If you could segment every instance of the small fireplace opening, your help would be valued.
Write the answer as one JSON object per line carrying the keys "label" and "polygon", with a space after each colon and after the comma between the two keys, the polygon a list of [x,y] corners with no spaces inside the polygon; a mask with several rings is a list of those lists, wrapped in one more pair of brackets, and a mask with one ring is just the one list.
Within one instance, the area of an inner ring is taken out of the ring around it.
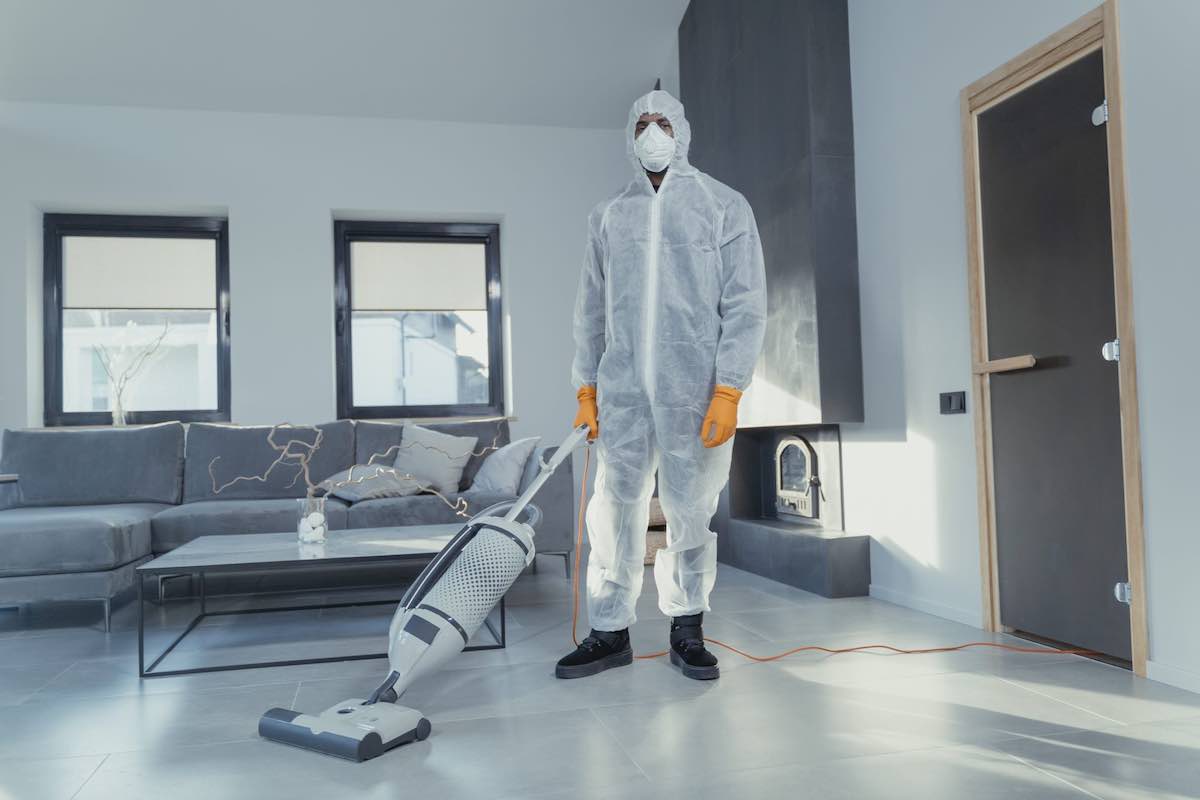
{"label": "small fireplace opening", "polygon": [[806,438],[795,435],[788,435],[779,440],[775,455],[776,494],[775,503],[776,512],[780,517],[816,522],[820,520],[821,485],[816,451]]}

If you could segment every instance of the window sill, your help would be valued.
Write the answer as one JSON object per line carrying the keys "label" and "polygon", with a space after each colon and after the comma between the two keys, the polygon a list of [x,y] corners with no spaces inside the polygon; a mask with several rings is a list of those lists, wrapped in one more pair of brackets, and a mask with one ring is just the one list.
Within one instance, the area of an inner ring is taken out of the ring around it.
{"label": "window sill", "polygon": [[[226,410],[189,410],[185,411],[148,411],[128,412],[125,425],[131,426],[155,424],[166,422],[230,422],[230,413]],[[66,412],[58,414],[46,415],[44,423],[46,427],[88,426],[113,427],[111,412]]]}

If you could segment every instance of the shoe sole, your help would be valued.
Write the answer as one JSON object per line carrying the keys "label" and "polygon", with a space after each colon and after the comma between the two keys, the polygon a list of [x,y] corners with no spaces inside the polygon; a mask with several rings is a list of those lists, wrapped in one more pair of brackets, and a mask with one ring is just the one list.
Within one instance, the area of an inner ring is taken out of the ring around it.
{"label": "shoe sole", "polygon": [[720,673],[718,665],[709,667],[688,665],[674,650],[670,650],[670,661],[672,665],[680,668],[684,676],[697,680],[711,680],[719,678]]}
{"label": "shoe sole", "polygon": [[633,663],[633,656],[631,648],[609,655],[590,663],[575,665],[556,665],[556,678],[563,679],[573,679],[591,676],[607,670],[613,668],[629,665]]}

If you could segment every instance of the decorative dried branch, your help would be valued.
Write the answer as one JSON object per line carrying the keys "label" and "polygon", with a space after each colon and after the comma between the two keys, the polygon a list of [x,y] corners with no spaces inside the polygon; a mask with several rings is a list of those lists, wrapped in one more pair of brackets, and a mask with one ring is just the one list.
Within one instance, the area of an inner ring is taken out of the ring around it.
{"label": "decorative dried branch", "polygon": [[[265,483],[269,479],[276,468],[285,465],[298,467],[295,475],[287,487],[291,488],[303,477],[306,487],[306,495],[312,496],[317,487],[311,480],[310,466],[311,460],[323,441],[324,431],[316,426],[298,426],[287,423],[282,423],[271,428],[267,436],[267,444],[280,455],[259,475],[238,476],[219,486],[213,469],[222,456],[215,456],[209,463],[209,472],[214,494],[218,494],[228,488],[242,481],[253,481]],[[298,431],[312,431],[314,435],[311,442],[303,439],[290,438],[282,444],[276,442],[276,435],[283,430]]]}
{"label": "decorative dried branch", "polygon": [[498,443],[500,435],[498,432],[494,437],[491,445],[485,447],[481,450],[476,452],[472,452],[472,456],[481,456],[500,449]]}
{"label": "decorative dried branch", "polygon": [[[92,350],[96,354],[108,380],[113,408],[124,408],[123,397],[128,386],[159,350],[164,340],[170,332],[170,324],[168,320],[164,324],[162,332],[152,341],[134,351],[131,358],[126,360],[126,351],[130,349],[130,345],[121,345],[113,350],[102,344],[93,345]],[[131,322],[127,329],[135,326]]]}
{"label": "decorative dried branch", "polygon": [[394,445],[384,453],[388,453],[399,448],[414,446],[419,446],[429,451],[438,453],[453,461],[465,455],[472,456],[481,456],[499,449],[496,443],[500,437],[498,433],[494,438],[492,444],[478,451],[470,451],[467,453],[452,454],[437,446],[423,442],[402,443],[398,445]]}

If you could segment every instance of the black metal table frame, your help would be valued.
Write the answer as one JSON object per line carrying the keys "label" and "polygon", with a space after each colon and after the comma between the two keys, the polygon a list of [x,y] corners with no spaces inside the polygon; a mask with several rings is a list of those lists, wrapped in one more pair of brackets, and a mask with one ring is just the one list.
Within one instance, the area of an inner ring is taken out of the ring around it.
{"label": "black metal table frame", "polygon": [[[155,669],[205,618],[218,616],[268,613],[286,611],[319,610],[359,606],[382,605],[397,605],[399,600],[378,600],[323,604],[211,611],[207,610],[206,575],[210,568],[206,567],[189,573],[174,569],[169,573],[198,575],[200,611],[149,665],[145,665],[145,599],[144,578],[158,573],[150,570],[137,573],[138,665],[140,678],[161,677],[245,669],[290,666],[387,658],[387,652],[377,653],[217,665],[169,670]],[[502,649],[506,648],[506,619],[505,602],[503,596],[497,606],[499,613],[499,631],[492,622],[490,613],[484,620],[484,625],[495,640],[494,644],[465,646],[463,652]],[[212,571],[236,573],[243,570],[226,566],[212,567]],[[314,562],[298,562],[297,566],[312,567]],[[265,565],[251,564],[246,568],[259,568]]]}

